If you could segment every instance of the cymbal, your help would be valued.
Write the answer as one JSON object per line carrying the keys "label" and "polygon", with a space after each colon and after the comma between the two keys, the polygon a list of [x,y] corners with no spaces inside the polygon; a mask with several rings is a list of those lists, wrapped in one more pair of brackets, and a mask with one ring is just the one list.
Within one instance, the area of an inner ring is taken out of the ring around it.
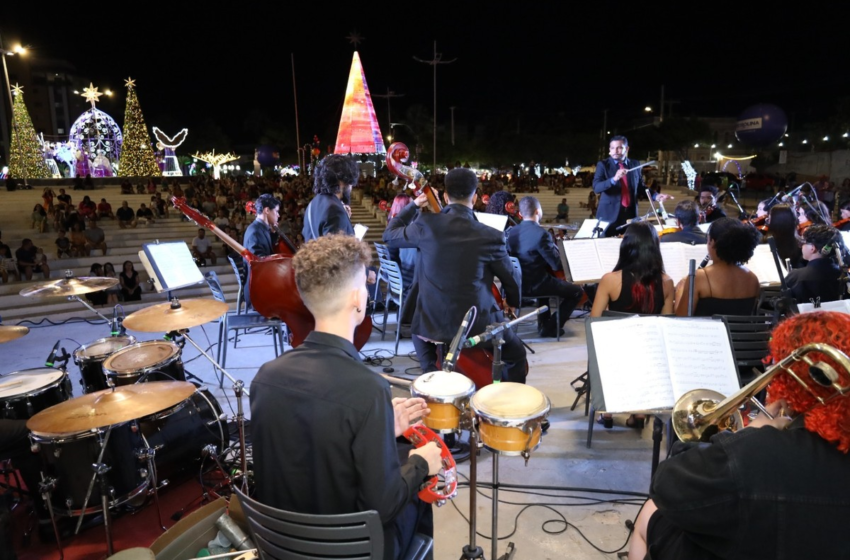
{"label": "cymbal", "polygon": [[77,278],[63,279],[36,284],[19,291],[21,296],[30,297],[51,297],[74,296],[104,290],[118,284],[119,280],[116,278],[104,277],[81,277]]}
{"label": "cymbal", "polygon": [[140,383],[103,390],[81,396],[53,406],[38,413],[27,421],[27,428],[37,435],[59,435],[76,433],[123,423],[159,412],[175,405],[189,398],[197,390],[190,382],[172,381],[152,382]]}
{"label": "cymbal", "polygon": [[20,326],[4,326],[0,325],[0,344],[11,341],[29,334],[29,328]]}
{"label": "cymbal", "polygon": [[128,329],[141,332],[166,332],[180,330],[198,326],[219,318],[228,311],[228,304],[209,298],[198,298],[200,299],[179,300],[178,307],[174,307],[175,302],[168,302],[148,307],[135,312],[125,318],[123,325]]}

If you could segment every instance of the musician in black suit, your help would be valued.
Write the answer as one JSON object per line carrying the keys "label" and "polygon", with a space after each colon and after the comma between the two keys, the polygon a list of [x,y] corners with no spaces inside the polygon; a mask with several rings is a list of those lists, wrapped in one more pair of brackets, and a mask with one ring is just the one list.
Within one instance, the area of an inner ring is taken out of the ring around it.
{"label": "musician in black suit", "polygon": [[721,218],[727,217],[726,213],[718,201],[718,196],[719,190],[715,185],[705,184],[700,187],[697,199],[699,206],[698,210],[700,218],[700,223],[711,223]]}
{"label": "musician in black suit", "polygon": [[351,189],[358,183],[359,173],[356,162],[348,156],[333,154],[323,159],[315,169],[313,189],[315,196],[306,209],[302,232],[305,242],[332,233],[343,233],[349,235],[355,235],[350,216],[350,201]]}
{"label": "musician in black suit", "polygon": [[[647,189],[640,169],[627,170],[641,165],[639,161],[628,158],[629,145],[626,136],[613,136],[609,144],[609,158],[598,162],[593,181],[593,191],[599,195],[599,200],[596,215],[598,220],[610,223],[604,235],[611,236],[616,234],[616,228],[637,216],[638,202],[638,193]],[[653,195],[653,200],[665,200],[669,195]]]}
{"label": "musician in black suit", "polygon": [[[476,306],[477,314],[469,329],[470,336],[484,332],[487,325],[505,320],[491,292],[494,276],[500,278],[511,313],[520,303],[520,289],[512,274],[512,266],[507,253],[503,233],[477,221],[472,209],[476,199],[477,177],[470,169],[454,168],[445,177],[445,199],[447,206],[438,214],[417,212],[428,204],[425,194],[417,198],[390,221],[383,235],[384,242],[392,248],[419,248],[420,256],[417,271],[419,289],[411,329],[413,341],[423,372],[436,371],[437,351],[435,342],[449,344],[456,334],[469,307]],[[520,340],[510,329],[505,329],[501,356],[507,367],[502,376],[507,381],[524,382],[526,375],[526,352]]]}
{"label": "musician in black suit", "polygon": [[840,299],[843,290],[839,280],[841,273],[834,250],[841,245],[840,231],[830,226],[817,224],[807,228],[803,234],[804,240],[802,247],[803,260],[809,261],[805,267],[792,269],[786,277],[786,283],[797,303],[809,303],[811,299],[823,302],[835,301]]}
{"label": "musician in black suit", "polygon": [[[270,194],[261,194],[255,202],[256,219],[246,228],[243,239],[243,246],[257,257],[270,256],[273,252],[271,230],[278,224],[280,201]],[[247,307],[251,308],[250,293],[250,268],[246,259],[245,264],[249,272],[246,284],[243,288],[243,292]]]}
{"label": "musician in black suit", "polygon": [[[562,271],[563,267],[558,250],[547,231],[539,224],[542,214],[542,208],[537,198],[530,196],[520,199],[519,208],[523,221],[508,232],[507,241],[508,253],[519,260],[522,272],[522,295],[526,297],[557,296],[561,297],[560,310],[561,325],[557,323],[557,316],[548,311],[538,316],[538,330],[541,337],[554,337],[558,335],[562,326],[568,319],[582,297],[583,292],[580,287],[555,277],[549,271]],[[547,305],[548,299],[541,298],[537,305]]]}
{"label": "musician in black suit", "polygon": [[697,225],[699,216],[697,207],[695,203],[689,200],[685,200],[677,204],[674,213],[681,231],[671,233],[667,233],[660,237],[660,242],[678,242],[689,243],[693,245],[707,243],[707,235],[701,231]]}

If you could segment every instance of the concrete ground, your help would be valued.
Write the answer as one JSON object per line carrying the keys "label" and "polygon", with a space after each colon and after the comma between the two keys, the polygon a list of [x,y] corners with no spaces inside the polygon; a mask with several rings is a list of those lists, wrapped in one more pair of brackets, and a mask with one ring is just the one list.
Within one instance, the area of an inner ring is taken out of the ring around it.
{"label": "concrete ground", "polygon": [[[640,432],[622,426],[622,417],[610,431],[596,425],[592,450],[585,447],[587,423],[582,402],[574,412],[569,409],[576,395],[568,382],[585,371],[587,356],[583,318],[573,318],[566,324],[567,335],[559,342],[537,338],[533,328],[521,328],[534,334],[523,336],[537,354],[529,354],[530,369],[528,383],[544,392],[552,402],[550,429],[526,466],[520,457],[500,457],[500,483],[641,492],[649,490],[651,452],[651,426]],[[507,492],[500,491],[498,557],[504,554],[509,542],[515,543],[515,559],[584,559],[615,558],[617,554],[600,552],[620,550],[630,534],[624,523],[635,518],[642,500],[623,496],[574,491],[536,490],[537,494]],[[62,325],[34,327],[26,337],[1,345],[2,374],[42,366],[58,338],[70,354],[78,346],[109,335],[109,328],[104,324],[71,323]],[[463,487],[453,501],[435,510],[435,560],[452,560],[460,558],[468,537],[469,488]],[[254,333],[241,339],[239,348],[228,350],[228,371],[248,386],[260,365],[274,357],[270,336]],[[362,352],[386,358],[383,364],[372,368],[378,373],[391,365],[397,375],[418,365],[407,356],[413,349],[410,340],[401,340],[398,357],[393,357],[392,329],[384,342],[376,331]],[[204,380],[229,414],[224,393],[236,407],[229,382],[219,390],[212,366],[188,343],[182,354],[186,369]],[[478,545],[484,549],[486,559],[497,560],[491,553],[491,489],[479,489],[477,513]],[[217,338],[218,326],[215,322],[191,330],[191,335],[204,349]],[[490,451],[482,450],[478,463],[479,482],[491,482],[492,463]],[[74,383],[74,396],[81,396],[79,369],[71,362],[67,368]],[[141,341],[159,339],[160,333],[132,333]],[[458,465],[461,481],[469,475],[469,462]],[[98,319],[80,305],[80,317]],[[631,503],[596,502],[619,498],[631,499]],[[528,503],[541,505],[523,510]],[[565,530],[564,519],[571,525]],[[243,403],[248,413],[247,397]]]}

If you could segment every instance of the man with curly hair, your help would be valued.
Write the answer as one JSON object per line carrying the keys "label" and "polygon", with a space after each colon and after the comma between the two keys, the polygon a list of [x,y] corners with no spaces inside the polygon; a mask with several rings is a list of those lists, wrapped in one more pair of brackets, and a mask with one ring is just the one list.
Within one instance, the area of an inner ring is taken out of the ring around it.
{"label": "man with curly hair", "polygon": [[251,431],[257,499],[266,505],[300,513],[327,515],[377,510],[384,525],[384,559],[402,558],[417,531],[427,533],[432,526],[431,509],[416,498],[421,482],[441,469],[440,449],[432,442],[405,455],[401,465],[396,440],[415,419],[430,412],[422,398],[392,399],[389,383],[362,364],[353,342],[354,330],[364,320],[368,293],[365,286],[366,265],[371,261],[370,247],[350,235],[328,235],[307,243],[293,258],[296,285],[303,301],[316,320],[315,330],[308,335],[303,344],[262,366],[251,385]]}
{"label": "man with curly hair", "polygon": [[[767,409],[775,418],[769,419],[762,413],[745,428],[735,433],[724,431],[710,437],[710,443],[676,444],[673,457],[661,463],[652,482],[651,497],[637,517],[628,555],[631,560],[748,558],[753,559],[846,558],[850,547],[846,524],[850,509],[850,421],[850,400],[835,388],[850,386],[850,375],[843,366],[820,352],[806,355],[816,365],[823,361],[838,373],[834,383],[820,374],[825,367],[814,367],[802,360],[795,361],[787,370],[776,374],[768,388]],[[850,317],[840,313],[818,312],[794,316],[779,325],[772,333],[770,349],[773,361],[778,363],[806,343],[824,343],[850,354]],[[796,416],[793,420],[781,414],[785,410]]]}
{"label": "man with curly hair", "polygon": [[350,219],[351,211],[349,207],[352,187],[357,184],[359,176],[357,164],[352,158],[342,155],[332,154],[320,161],[315,171],[313,190],[315,196],[306,209],[302,234],[306,242],[330,233],[343,233],[354,236],[354,230]]}

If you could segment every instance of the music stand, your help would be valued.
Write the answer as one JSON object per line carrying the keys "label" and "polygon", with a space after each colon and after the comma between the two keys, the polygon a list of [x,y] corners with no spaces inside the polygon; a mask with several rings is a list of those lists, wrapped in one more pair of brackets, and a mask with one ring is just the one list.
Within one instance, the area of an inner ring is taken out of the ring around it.
{"label": "music stand", "polygon": [[161,244],[158,240],[153,243],[147,243],[142,245],[143,250],[139,252],[139,257],[157,292],[171,291],[190,286],[196,285],[204,282],[204,278],[196,264],[187,245],[184,241],[165,242]]}

